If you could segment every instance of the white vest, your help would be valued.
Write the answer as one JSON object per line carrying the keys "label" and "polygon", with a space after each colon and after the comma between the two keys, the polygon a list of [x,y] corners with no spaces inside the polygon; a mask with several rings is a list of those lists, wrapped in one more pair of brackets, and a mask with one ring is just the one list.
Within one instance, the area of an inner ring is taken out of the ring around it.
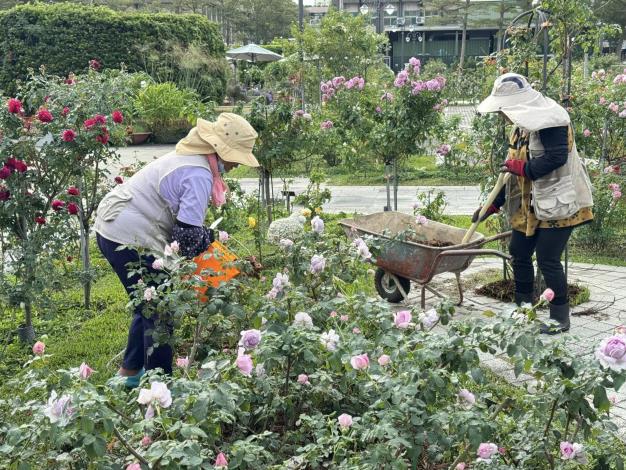
{"label": "white vest", "polygon": [[193,166],[210,169],[206,156],[198,155],[179,155],[171,152],[148,164],[123,184],[118,186],[106,195],[98,206],[94,230],[106,239],[122,244],[144,248],[158,255],[162,255],[165,245],[171,242],[171,236],[176,217],[166,200],[160,195],[159,188],[164,177],[180,167]]}

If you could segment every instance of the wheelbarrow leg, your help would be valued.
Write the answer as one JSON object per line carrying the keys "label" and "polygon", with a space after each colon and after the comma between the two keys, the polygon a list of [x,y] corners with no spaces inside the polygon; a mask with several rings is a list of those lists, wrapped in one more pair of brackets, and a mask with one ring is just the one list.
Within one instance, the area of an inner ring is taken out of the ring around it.
{"label": "wheelbarrow leg", "polygon": [[426,304],[426,298],[425,300],[426,294],[426,285],[421,285],[421,309],[424,310],[425,310]]}
{"label": "wheelbarrow leg", "polygon": [[463,287],[461,281],[461,276],[459,272],[455,273],[457,284],[459,296],[459,301],[457,305],[459,306],[462,305],[464,298],[463,291]]}

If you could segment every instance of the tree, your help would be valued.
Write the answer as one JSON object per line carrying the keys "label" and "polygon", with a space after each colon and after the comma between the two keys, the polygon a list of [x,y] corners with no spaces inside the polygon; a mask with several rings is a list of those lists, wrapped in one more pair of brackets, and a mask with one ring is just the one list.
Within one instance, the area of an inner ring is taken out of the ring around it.
{"label": "tree", "polygon": [[289,35],[291,24],[297,21],[297,8],[295,4],[292,0],[240,0],[239,7],[243,13],[240,25],[240,33],[245,41],[263,44],[271,41],[276,37],[285,37]]}

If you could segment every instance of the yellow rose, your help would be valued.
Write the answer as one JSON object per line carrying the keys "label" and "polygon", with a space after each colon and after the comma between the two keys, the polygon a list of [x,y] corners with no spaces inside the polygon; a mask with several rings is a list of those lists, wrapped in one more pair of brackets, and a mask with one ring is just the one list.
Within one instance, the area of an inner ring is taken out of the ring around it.
{"label": "yellow rose", "polygon": [[301,212],[302,215],[306,217],[310,217],[311,215],[312,214],[310,209],[303,209]]}
{"label": "yellow rose", "polygon": [[257,223],[256,219],[253,217],[248,217],[248,224],[249,228],[253,229],[256,227]]}
{"label": "yellow rose", "polygon": [[316,214],[320,214],[322,213],[322,209],[321,207],[317,207],[316,209],[315,207],[315,212]]}

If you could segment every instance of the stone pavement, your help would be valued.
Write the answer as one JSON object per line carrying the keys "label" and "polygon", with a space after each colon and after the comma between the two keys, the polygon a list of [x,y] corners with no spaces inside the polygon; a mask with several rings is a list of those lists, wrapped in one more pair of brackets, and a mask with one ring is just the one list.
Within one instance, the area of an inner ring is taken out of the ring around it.
{"label": "stone pavement", "polygon": [[[330,202],[323,207],[326,212],[356,212],[367,214],[382,211],[386,204],[386,188],[382,186],[325,186],[331,190],[332,198]],[[445,192],[448,204],[444,213],[451,214],[473,214],[479,203],[480,191],[478,186],[400,186],[398,192],[398,211],[412,214],[417,193],[434,189]],[[173,145],[144,145],[140,146],[131,146],[117,149],[121,156],[120,166],[128,166],[138,161],[148,162],[173,150]],[[254,178],[244,178],[238,179],[244,191],[251,192],[258,190],[258,180]],[[290,188],[298,194],[304,191],[308,183],[307,178],[293,178]],[[274,179],[274,196],[279,197],[283,186],[281,179]]]}
{"label": "stone pavement", "polygon": [[445,108],[445,115],[448,116],[458,115],[461,116],[461,120],[460,127],[464,129],[471,128],[472,121],[476,113],[476,107],[473,105],[452,105]]}
{"label": "stone pavement", "polygon": [[[596,348],[603,339],[613,334],[615,327],[626,324],[626,267],[619,267],[578,263],[569,263],[569,282],[579,283],[588,287],[591,295],[589,302],[576,307],[572,311],[570,335],[578,341],[569,344],[583,356],[589,356],[594,354]],[[465,292],[465,302],[456,311],[457,318],[470,317],[486,318],[481,314],[488,310],[498,312],[512,305],[476,295],[469,287]],[[482,364],[515,385],[522,385],[534,379],[528,376],[515,377],[511,364],[507,361],[506,354],[497,355],[481,354]],[[621,438],[626,441],[626,386],[619,391],[609,393],[609,397],[614,396],[615,404],[610,411],[612,419],[618,426]],[[495,259],[476,259],[462,275],[462,279],[487,270],[502,270],[502,261]],[[434,279],[433,286],[445,292],[450,292],[452,299],[457,299],[454,276],[449,274],[441,274]],[[420,291],[416,288],[409,295],[409,305],[419,305]],[[438,300],[434,295],[427,293],[426,308],[434,306]],[[539,312],[540,317],[547,318],[548,312],[544,310]],[[584,311],[583,315],[576,314]],[[442,325],[439,329],[446,329]]]}

